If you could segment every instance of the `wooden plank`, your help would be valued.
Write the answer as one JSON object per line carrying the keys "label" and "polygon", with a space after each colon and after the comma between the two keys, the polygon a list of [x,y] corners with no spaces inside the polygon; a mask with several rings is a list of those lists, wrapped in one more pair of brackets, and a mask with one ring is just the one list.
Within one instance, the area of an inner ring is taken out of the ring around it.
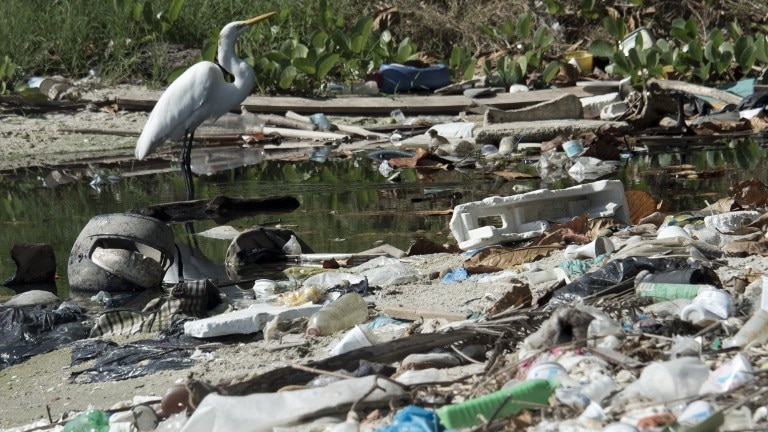
{"label": "wooden plank", "polygon": [[[321,112],[328,114],[385,115],[396,109],[401,109],[405,115],[426,114],[454,114],[476,104],[491,106],[500,109],[516,109],[554,99],[565,94],[572,94],[582,98],[600,93],[593,93],[585,87],[567,87],[563,88],[514,93],[500,93],[492,97],[472,99],[462,95],[437,96],[429,95],[401,95],[358,97],[312,98],[250,95],[242,104],[249,112],[283,114],[289,111],[311,114]],[[133,99],[125,97],[116,100],[119,109],[140,110],[151,110],[157,99]],[[241,107],[237,106],[233,112],[239,113]]]}
{"label": "wooden plank", "polygon": [[383,307],[381,310],[382,313],[396,319],[415,321],[422,319],[444,319],[450,321],[459,321],[467,319],[467,315],[462,313],[446,312],[415,308],[395,307]]}

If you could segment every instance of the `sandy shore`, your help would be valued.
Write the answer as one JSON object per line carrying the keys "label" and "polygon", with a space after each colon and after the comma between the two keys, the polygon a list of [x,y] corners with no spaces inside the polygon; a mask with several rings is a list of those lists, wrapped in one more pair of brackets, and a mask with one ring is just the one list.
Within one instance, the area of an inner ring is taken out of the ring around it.
{"label": "sandy shore", "polygon": [[[261,333],[243,336],[234,341],[228,340],[213,348],[189,369],[159,372],[148,376],[121,381],[90,384],[72,384],[69,380],[72,373],[90,366],[93,362],[71,367],[71,348],[65,347],[0,371],[0,428],[8,428],[50,418],[56,420],[71,411],[80,411],[92,407],[103,409],[131,403],[134,396],[161,397],[171,385],[184,381],[190,373],[199,379],[213,383],[239,376],[263,372],[292,363],[301,363],[325,357],[339,336],[305,338],[298,329],[296,337],[305,342],[298,347],[270,350],[270,342],[263,340]],[[94,127],[139,131],[147,114],[85,110],[71,113],[56,113],[25,117],[7,115],[0,122],[0,136],[4,137],[0,150],[0,170],[76,159],[82,155],[132,155],[136,138],[61,133],[61,129]],[[416,281],[408,284],[383,287],[372,300],[377,310],[390,306],[414,307],[440,312],[456,312],[468,314],[483,311],[508,285],[509,280],[487,283],[470,280],[457,283],[443,283],[432,276],[460,266],[466,257],[460,255],[438,254],[407,258],[403,261],[418,276]],[[727,264],[717,268],[718,277],[724,282],[750,269],[755,273],[768,272],[768,259],[756,256],[745,258],[728,258]],[[562,251],[556,251],[538,263],[542,269],[554,268],[564,260]],[[87,97],[96,99],[109,95],[109,89]],[[126,343],[134,339],[114,338],[119,343]],[[624,240],[616,239],[618,246]]]}

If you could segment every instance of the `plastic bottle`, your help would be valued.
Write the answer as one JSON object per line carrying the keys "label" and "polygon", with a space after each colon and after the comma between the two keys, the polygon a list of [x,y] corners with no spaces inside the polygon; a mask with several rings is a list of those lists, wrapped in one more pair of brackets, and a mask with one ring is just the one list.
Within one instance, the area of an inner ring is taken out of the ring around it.
{"label": "plastic bottle", "polygon": [[533,404],[547,404],[549,398],[557,387],[557,382],[541,379],[535,379],[525,381],[511,387],[477,398],[466,401],[461,403],[443,406],[438,411],[438,415],[443,425],[449,429],[469,427],[481,424],[483,419],[500,418],[515,414],[525,408],[533,408],[524,403],[529,402]]}
{"label": "plastic bottle", "polygon": [[109,429],[108,415],[104,412],[99,410],[91,409],[79,415],[72,420],[66,423],[63,429],[64,432],[107,432]]}
{"label": "plastic bottle", "polygon": [[635,289],[637,297],[653,297],[656,301],[682,299],[693,299],[699,294],[700,290],[714,288],[710,285],[700,284],[657,283],[655,282],[641,282],[636,285]]}
{"label": "plastic bottle", "polygon": [[726,348],[737,347],[744,347],[750,344],[762,344],[768,341],[768,311],[761,309],[757,309],[736,334],[730,338],[724,340],[723,345]]}
{"label": "plastic bottle", "polygon": [[368,317],[367,305],[365,301],[359,294],[353,292],[345,294],[315,313],[310,317],[306,334],[314,336],[329,335],[348,328],[365,321]]}
{"label": "plastic bottle", "polygon": [[263,130],[266,123],[262,118],[248,111],[245,107],[241,107],[241,117],[240,115],[241,126],[244,133],[249,139],[245,140],[258,140],[264,138]]}
{"label": "plastic bottle", "polygon": [[649,363],[643,370],[639,378],[618,394],[614,400],[620,403],[624,403],[630,400],[634,400],[638,395],[659,402],[665,402],[698,395],[703,382],[710,376],[710,368],[698,357],[682,357],[673,360]]}

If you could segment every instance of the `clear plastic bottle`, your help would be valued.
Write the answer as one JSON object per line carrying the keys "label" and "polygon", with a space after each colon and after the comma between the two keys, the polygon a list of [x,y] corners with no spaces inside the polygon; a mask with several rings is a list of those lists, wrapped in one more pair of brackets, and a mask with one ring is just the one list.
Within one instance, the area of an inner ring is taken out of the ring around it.
{"label": "clear plastic bottle", "polygon": [[351,327],[367,320],[368,316],[367,304],[363,298],[357,293],[347,293],[312,315],[309,320],[306,334],[314,336],[329,335]]}

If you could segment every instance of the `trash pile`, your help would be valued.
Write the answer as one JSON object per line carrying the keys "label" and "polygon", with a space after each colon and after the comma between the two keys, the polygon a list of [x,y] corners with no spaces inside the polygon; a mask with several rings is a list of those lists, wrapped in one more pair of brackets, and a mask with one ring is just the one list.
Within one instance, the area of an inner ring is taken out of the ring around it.
{"label": "trash pile", "polygon": [[[698,211],[671,213],[644,191],[626,190],[619,180],[600,180],[641,146],[652,152],[653,141],[625,135],[631,129],[657,127],[704,136],[736,131],[754,133],[766,130],[766,93],[753,91],[745,97],[652,79],[643,91],[630,91],[625,82],[599,84],[617,90],[586,98],[567,93],[524,108],[505,110],[481,103],[502,94],[496,89],[475,87],[475,81],[439,89],[440,94],[460,93],[478,103],[469,112],[484,116],[482,126],[460,115],[459,121],[428,125],[400,108],[389,113],[397,128],[386,134],[332,122],[324,113],[255,119],[245,108],[234,127],[251,127],[244,140],[258,142],[271,134],[327,140],[328,145],[313,148],[308,158],[320,163],[342,152],[351,135],[374,138],[386,147],[372,150],[358,143],[390,182],[404,169],[451,169],[526,158],[537,152],[535,170],[546,185],[568,176],[581,184],[563,189],[517,190],[518,194],[455,205],[449,226],[457,245],[439,245],[421,239],[406,252],[387,245],[349,254],[317,254],[290,229],[262,227],[222,234],[231,240],[224,263],[206,262],[174,242],[168,220],[178,205],[93,217],[76,241],[69,259],[70,291],[90,301],[89,308],[34,289],[1,304],[0,370],[64,346],[72,348],[72,365],[90,364],[69,374],[70,383],[87,384],[150,377],[158,371],[176,370],[186,379],[159,397],[137,395],[122,404],[73,412],[12,430],[267,431],[369,431],[519,430],[688,431],[768,429],[768,400],[764,370],[768,365],[768,249],[768,187],[756,179],[733,186],[726,197]],[[319,339],[331,344],[328,356],[216,382],[183,373],[197,362],[214,361],[216,350],[242,334],[282,347],[312,347]],[[17,248],[17,284],[50,280],[50,264],[44,247]],[[488,292],[470,307],[434,308],[435,298],[471,283],[484,283]],[[187,211],[227,220],[250,203],[218,197]],[[212,154],[201,154],[192,164],[196,174],[208,174],[243,164],[242,153],[211,165]],[[461,265],[427,272],[413,266],[413,256],[461,257]],[[387,305],[387,297],[418,288],[425,294],[420,304]],[[388,88],[401,88],[397,77],[415,72],[391,67],[383,77]],[[534,175],[506,168],[494,173],[507,180]],[[703,104],[697,93],[720,96],[723,103]],[[140,335],[142,339],[120,345],[111,337]],[[252,269],[270,270],[270,277],[248,278]],[[292,210],[299,204],[278,197],[274,201]],[[270,121],[294,126],[276,131]],[[260,147],[253,164],[266,157]]]}
{"label": "trash pile", "polygon": [[[169,289],[137,289],[134,271],[155,267],[136,255],[153,254],[164,265],[179,258],[146,246],[158,241],[156,225],[128,215],[99,216],[84,229],[94,239],[90,257],[79,239],[72,254],[85,261],[105,250],[133,250],[110,257],[110,265],[92,264],[108,273],[110,292],[100,292],[92,299],[104,305],[94,314],[72,302],[60,302],[31,290],[2,305],[4,368],[63,345],[72,346],[72,365],[94,362],[69,376],[72,383],[107,382],[149,376],[159,370],[183,370],[211,355],[217,342],[237,334],[261,334],[265,341],[288,345],[314,339],[335,338],[328,357],[213,383],[191,376],[158,398],[139,396],[117,407],[98,407],[27,426],[39,430],[135,430],[182,431],[281,430],[375,431],[508,430],[700,431],[764,429],[768,424],[768,407],[763,370],[768,364],[768,275],[764,261],[768,187],[754,180],[732,187],[728,196],[699,211],[666,214],[630,193],[624,194],[619,181],[602,181],[554,191],[542,190],[456,206],[450,226],[461,248],[462,264],[437,274],[423,274],[408,264],[416,249],[449,252],[440,245],[420,245],[407,253],[388,246],[358,254],[315,254],[289,230],[259,228],[241,233],[233,241],[226,265],[233,268],[278,260],[297,262],[281,271],[283,277],[246,282],[254,299],[237,302],[225,294],[228,285],[211,279],[178,282]],[[483,278],[492,291],[483,300],[483,308],[466,313],[433,310],[428,303],[407,307],[377,306],[393,290],[405,290],[430,281],[430,295]],[[120,345],[104,335],[146,335],[145,339]],[[501,227],[481,225],[492,214],[504,220]],[[739,257],[753,257],[747,267]]]}

